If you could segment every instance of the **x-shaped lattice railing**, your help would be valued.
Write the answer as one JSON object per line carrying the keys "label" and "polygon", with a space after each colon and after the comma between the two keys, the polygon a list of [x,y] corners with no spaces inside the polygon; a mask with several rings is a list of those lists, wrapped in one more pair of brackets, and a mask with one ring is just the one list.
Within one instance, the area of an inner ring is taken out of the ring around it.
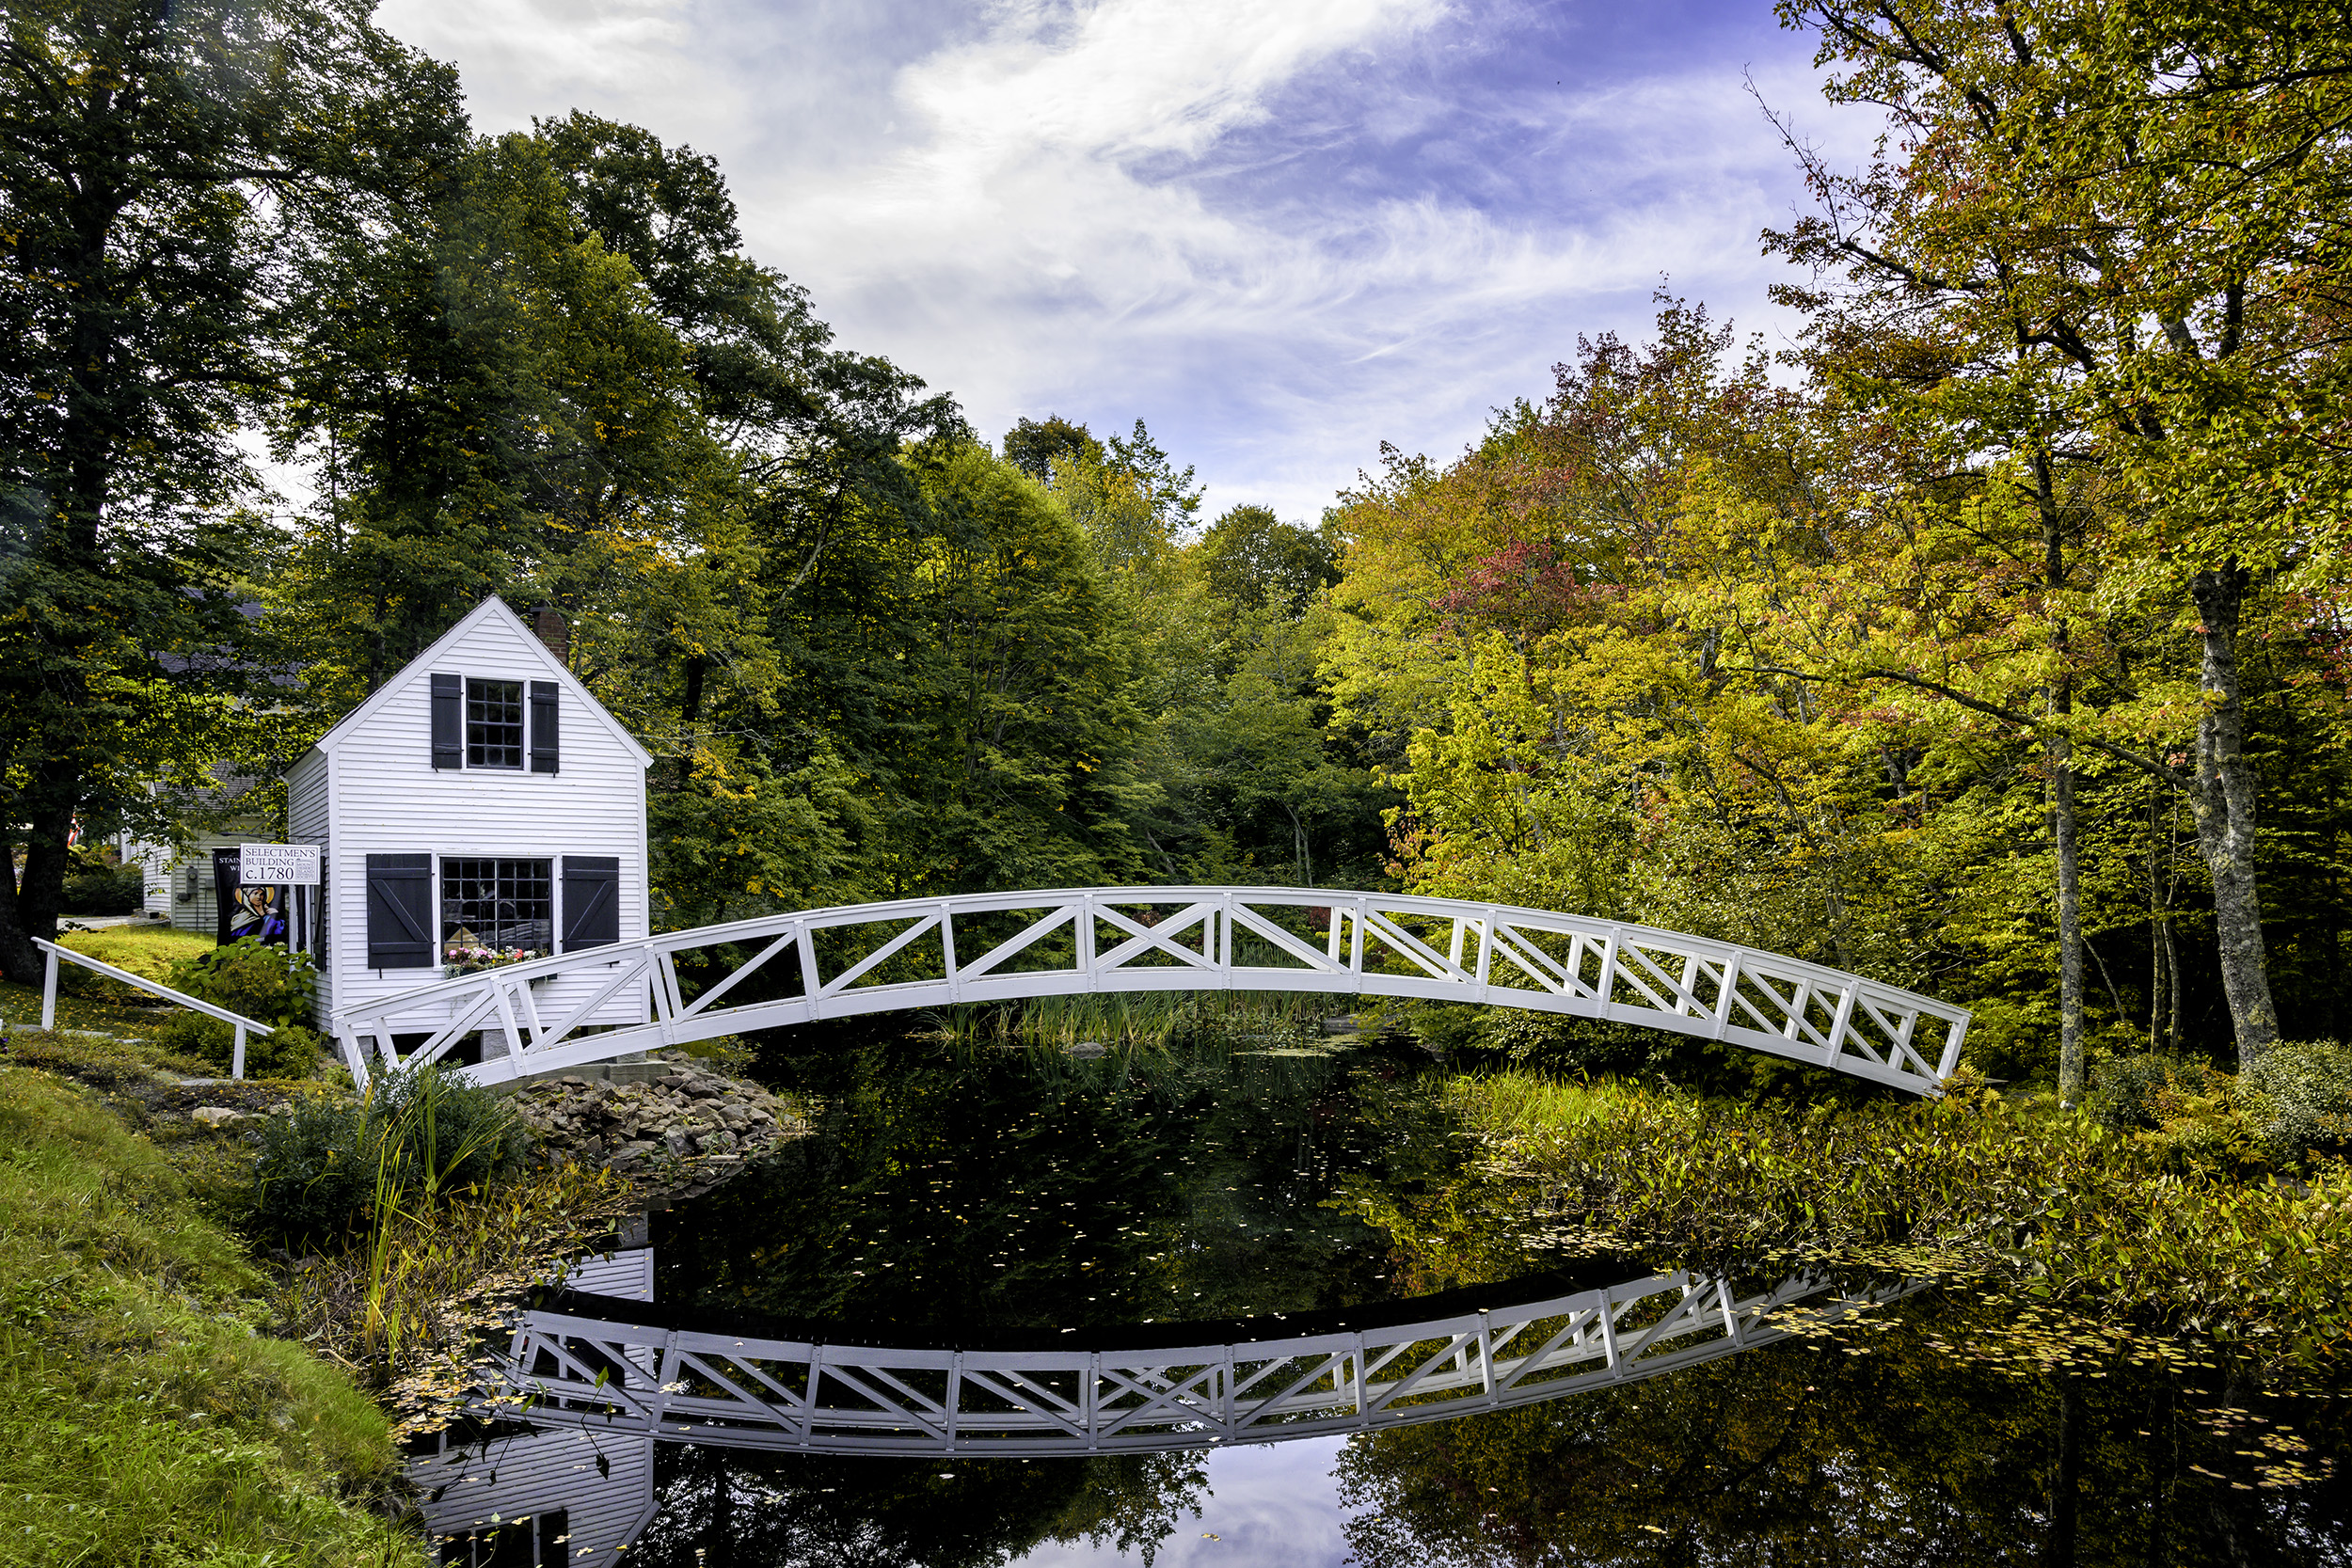
{"label": "x-shaped lattice railing", "polygon": [[484,1052],[468,1075],[493,1082],[728,1034],[865,1013],[1086,993],[1220,990],[1393,996],[1513,1006],[1665,1029],[1808,1061],[1929,1095],[1956,1069],[1970,1014],[1915,992],[1808,962],[1695,936],[1556,912],[1441,899],[1283,888],[1118,888],[974,895],[794,912],[607,945],[440,981],[334,1013],[333,1025],[355,1077],[366,1081],[371,1058],[394,1065],[438,1058],[479,1035]]}
{"label": "x-shaped lattice railing", "polygon": [[503,1370],[504,1394],[526,1401],[531,1421],[638,1433],[668,1440],[833,1452],[955,1452],[1023,1455],[1196,1448],[1414,1423],[1537,1402],[1648,1377],[1787,1337],[1772,1315],[1802,1305],[1817,1322],[1899,1293],[1899,1289],[1849,1296],[1804,1279],[1736,1301],[1725,1280],[1678,1275],[1400,1325],[1149,1351],[888,1349],[648,1326],[592,1316],[584,1296],[524,1315]]}

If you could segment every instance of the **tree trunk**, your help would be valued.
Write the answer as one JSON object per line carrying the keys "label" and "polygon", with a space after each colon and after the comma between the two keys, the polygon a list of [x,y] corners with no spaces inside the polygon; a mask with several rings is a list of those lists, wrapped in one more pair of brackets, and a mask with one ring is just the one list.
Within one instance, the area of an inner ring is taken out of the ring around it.
{"label": "tree trunk", "polygon": [[[2080,920],[2080,882],[2072,742],[2063,726],[2072,707],[2069,629],[2061,619],[2049,634],[2057,666],[2048,695],[2049,713],[2056,724],[2045,742],[2053,848],[2057,874],[2060,1022],[2058,1085],[2060,1101],[2070,1108],[2082,1101],[2085,1087],[2083,947]],[[2051,462],[2046,451],[2037,450],[2034,458],[2037,501],[2042,524],[2044,585],[2054,595],[2063,591],[2068,581],[2063,515],[2056,495]]]}
{"label": "tree trunk", "polygon": [[2064,735],[2053,735],[2046,745],[2053,845],[2057,863],[2060,1027],[2058,1087],[2060,1100],[2070,1107],[2082,1101],[2085,1087],[2083,943],[2080,922],[2080,875],[2071,742]]}
{"label": "tree trunk", "polygon": [[0,899],[0,972],[20,984],[39,985],[45,968],[45,956],[33,945],[32,938],[55,941],[70,855],[68,843],[72,818],[71,803],[57,803],[58,792],[48,775],[61,770],[55,764],[37,770],[37,781],[53,787],[29,792],[47,804],[37,804],[24,840],[27,851],[24,868]]}
{"label": "tree trunk", "polygon": [[2195,767],[2189,800],[2200,848],[2213,881],[2216,928],[2225,990],[2234,1030],[2241,1071],[2279,1038],[2278,1016],[2268,981],[2255,860],[2257,784],[2243,753],[2244,719],[2235,651],[2242,604],[2251,575],[2233,559],[2220,568],[2194,575],[2189,588],[2200,615],[2203,659],[2200,681],[2204,703],[2197,732]]}
{"label": "tree trunk", "polygon": [[2042,1560],[2050,1568],[2072,1568],[2077,1558],[2078,1541],[2083,1410],[2082,1393],[2072,1375],[2059,1373],[2058,1424],[2055,1434],[2049,1514],[2050,1526],[2048,1547]]}

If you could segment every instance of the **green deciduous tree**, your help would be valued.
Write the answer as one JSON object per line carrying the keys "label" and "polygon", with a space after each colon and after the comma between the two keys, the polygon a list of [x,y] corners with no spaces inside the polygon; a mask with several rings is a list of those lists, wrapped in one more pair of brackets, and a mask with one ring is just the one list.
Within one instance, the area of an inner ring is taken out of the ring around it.
{"label": "green deciduous tree", "polygon": [[304,255],[384,222],[460,132],[454,77],[368,25],[366,6],[344,0],[38,0],[9,7],[0,24],[0,835],[24,850],[21,876],[0,879],[0,966],[16,977],[35,972],[31,936],[53,936],[72,824],[103,830],[140,816],[151,782],[201,780],[219,752],[220,719],[245,671],[237,576],[251,562],[258,524],[230,512],[247,477],[235,437],[285,387]]}
{"label": "green deciduous tree", "polygon": [[[2341,129],[2352,102],[2346,19],[2338,7],[1962,0],[1784,4],[1784,20],[1820,32],[1834,99],[1885,105],[1891,142],[1863,173],[1841,175],[1806,157],[1823,209],[1773,240],[1820,279],[1787,295],[1816,315],[1807,357],[1858,403],[1947,430],[1961,464],[2014,488],[2042,515],[2051,675],[2038,714],[1994,705],[2042,736],[2061,841],[2061,919],[2071,923],[2078,889],[2069,863],[2074,757],[2087,745],[2185,792],[2214,895],[2216,931],[2241,1057],[2251,1059],[2278,1036],[2256,883],[2258,784],[2246,754],[2240,647],[2249,595],[2276,582],[2331,598],[2341,593],[2346,178]],[[2104,733],[2075,710],[2082,677],[2069,594],[2167,611],[2198,643],[2193,694],[2169,682],[2108,711],[2141,718],[2139,735]],[[2061,496],[2066,469],[2090,469],[2104,491],[2095,576]],[[2195,741],[2176,762],[2174,735],[2193,714]],[[2070,969],[2068,1017],[2080,1013],[2081,975]]]}

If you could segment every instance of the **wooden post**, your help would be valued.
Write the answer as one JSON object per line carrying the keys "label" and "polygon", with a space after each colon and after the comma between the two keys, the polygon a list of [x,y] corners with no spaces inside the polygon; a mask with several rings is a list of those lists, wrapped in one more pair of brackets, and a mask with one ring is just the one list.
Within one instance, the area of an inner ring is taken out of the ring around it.
{"label": "wooden post", "polygon": [[245,1076],[246,1032],[244,1024],[235,1025],[232,1048],[232,1079],[242,1081]]}
{"label": "wooden post", "polygon": [[42,1028],[45,1032],[54,1029],[59,973],[59,960],[56,952],[52,950],[47,952],[43,991]]}

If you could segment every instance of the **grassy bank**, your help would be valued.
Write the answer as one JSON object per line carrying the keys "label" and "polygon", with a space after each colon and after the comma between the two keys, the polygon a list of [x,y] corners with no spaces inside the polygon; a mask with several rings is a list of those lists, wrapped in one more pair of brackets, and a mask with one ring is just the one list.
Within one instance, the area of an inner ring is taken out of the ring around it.
{"label": "grassy bank", "polygon": [[1432,1246],[1461,1245],[1496,1202],[1533,1204],[1547,1224],[1711,1266],[1751,1266],[1764,1260],[1971,1275],[2054,1306],[2178,1328],[2246,1347],[2272,1364],[2330,1365],[2352,1348],[2352,1168],[2326,1159],[2295,1177],[2188,1170],[2161,1142],[2115,1132],[2083,1114],[1963,1092],[1946,1101],[1809,1108],[1691,1099],[1623,1085],[1578,1085],[1504,1072],[1453,1081],[1447,1098],[1487,1146],[1489,1189],[1475,1202],[1443,1195],[1399,1221]]}
{"label": "grassy bank", "polygon": [[[271,1286],[230,1233],[203,1212],[170,1162],[85,1090],[19,1061],[0,1066],[0,1494],[10,1501],[0,1528],[0,1563],[414,1564],[424,1560],[417,1543],[369,1505],[396,1472],[386,1418],[340,1374],[295,1344],[264,1336]],[[101,1043],[18,1035],[23,1055],[84,1057],[94,1071],[106,1066]]]}

